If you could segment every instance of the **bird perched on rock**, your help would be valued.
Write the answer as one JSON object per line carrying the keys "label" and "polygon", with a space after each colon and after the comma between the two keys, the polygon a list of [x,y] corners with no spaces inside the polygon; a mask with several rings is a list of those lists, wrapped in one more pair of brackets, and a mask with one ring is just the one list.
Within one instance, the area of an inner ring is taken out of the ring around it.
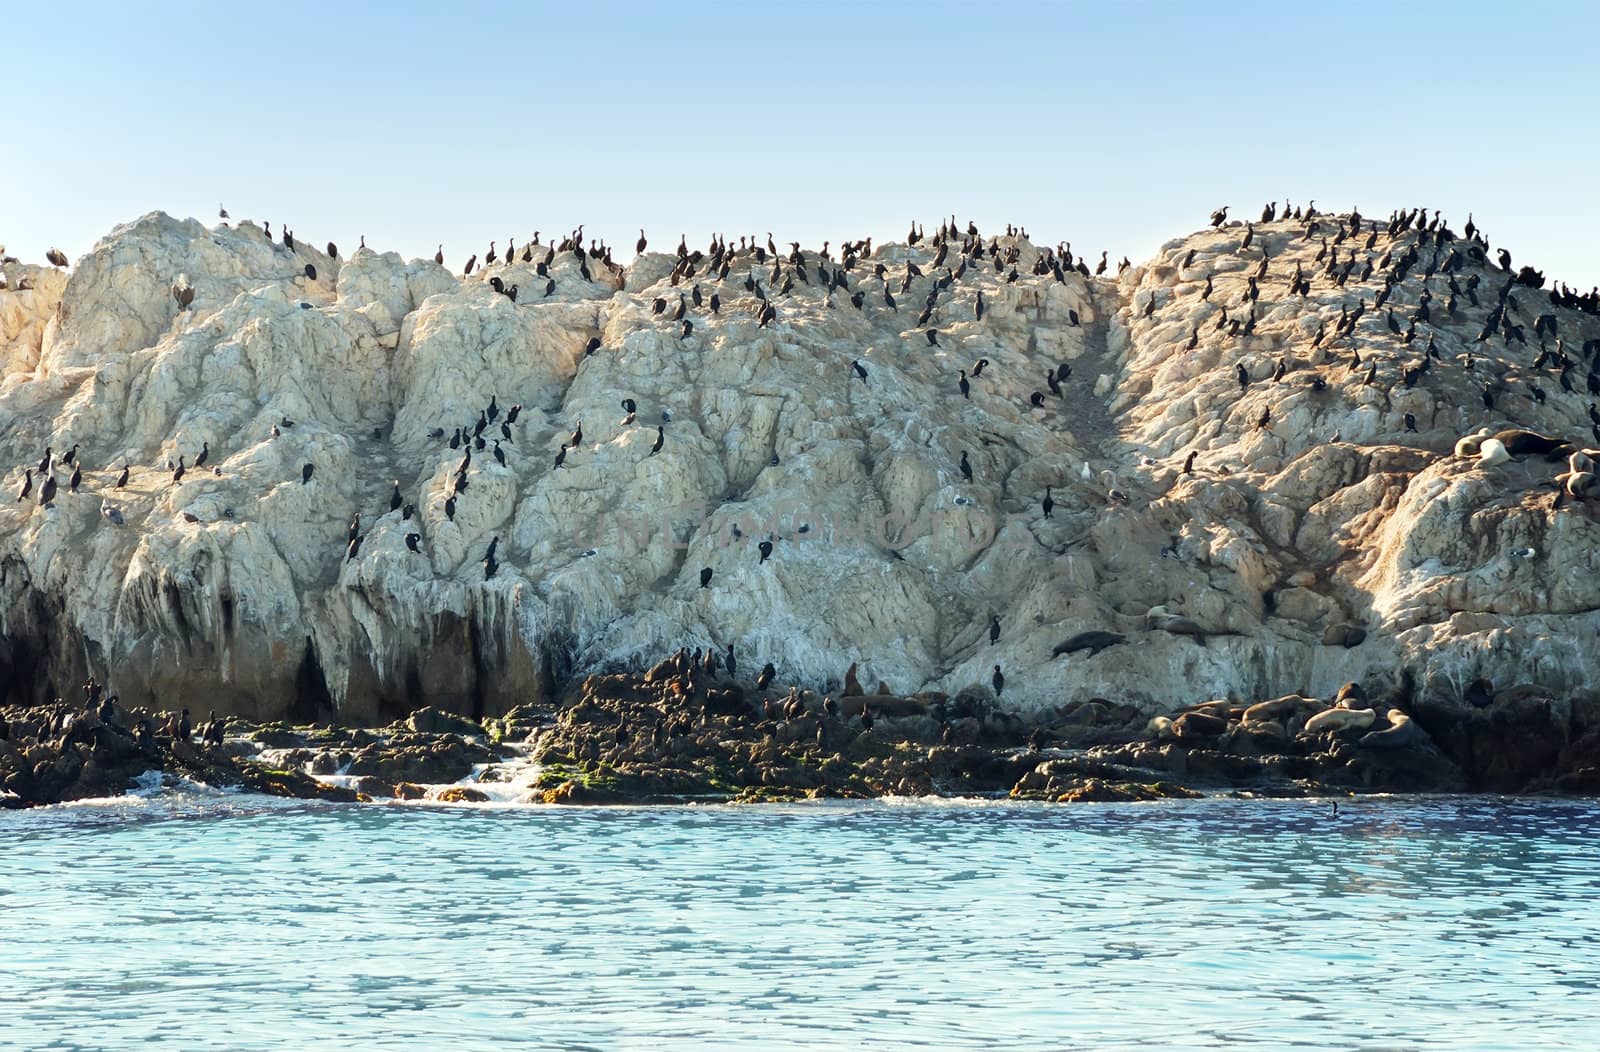
{"label": "bird perched on rock", "polygon": [[1002,694],[1005,683],[1005,678],[1001,670],[1001,666],[996,663],[993,667],[992,683],[994,691],[997,697]]}
{"label": "bird perched on rock", "polygon": [[709,567],[705,567],[700,572],[700,587],[704,589],[708,588],[713,576],[713,568]]}
{"label": "bird perched on rock", "polygon": [[[775,678],[776,670],[773,663],[767,662],[764,666],[756,681],[757,690],[765,690]],[[733,670],[732,651],[730,644],[729,653],[730,658],[729,663],[730,674]]]}
{"label": "bird perched on rock", "polygon": [[758,565],[767,561],[770,557],[774,548],[773,543],[769,540],[761,540],[758,545],[758,549],[760,553],[760,557],[758,561]]}

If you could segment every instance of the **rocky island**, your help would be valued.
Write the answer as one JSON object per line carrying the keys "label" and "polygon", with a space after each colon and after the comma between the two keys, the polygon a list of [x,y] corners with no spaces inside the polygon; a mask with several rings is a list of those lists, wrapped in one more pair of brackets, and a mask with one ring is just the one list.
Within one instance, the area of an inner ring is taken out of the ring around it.
{"label": "rocky island", "polygon": [[[618,262],[583,233],[513,239],[468,264],[310,245],[251,221],[208,227],[155,212],[113,231],[70,268],[5,261],[0,289],[0,458],[10,490],[0,505],[0,792],[18,804],[115,791],[151,767],[293,795],[469,795],[487,773],[527,768],[519,798],[558,802],[987,792],[1042,799],[1136,798],[1213,791],[1593,790],[1600,786],[1600,608],[1591,446],[1600,446],[1600,296],[1572,292],[1428,210],[1333,214],[1275,203],[1244,223],[1222,213],[1141,265],[946,220],[897,244],[781,245],[745,234]],[[211,742],[168,715],[220,713]]]}

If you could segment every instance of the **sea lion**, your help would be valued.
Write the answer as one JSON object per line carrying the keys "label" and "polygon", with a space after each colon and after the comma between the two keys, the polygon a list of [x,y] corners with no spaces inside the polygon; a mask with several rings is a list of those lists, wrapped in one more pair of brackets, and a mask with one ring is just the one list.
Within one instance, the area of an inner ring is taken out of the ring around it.
{"label": "sea lion", "polygon": [[1145,616],[1145,628],[1151,631],[1164,631],[1171,634],[1191,636],[1202,648],[1205,644],[1205,635],[1230,635],[1235,633],[1224,631],[1208,631],[1192,619],[1184,616],[1171,614],[1165,606],[1159,605],[1150,609]]}
{"label": "sea lion", "polygon": [[1496,438],[1488,438],[1483,441],[1479,448],[1479,460],[1480,466],[1487,467],[1505,463],[1511,460],[1511,456],[1505,444]]}
{"label": "sea lion", "polygon": [[1478,432],[1463,437],[1456,442],[1454,449],[1454,455],[1459,458],[1469,458],[1478,454],[1482,442],[1493,434],[1488,427],[1483,427]]}
{"label": "sea lion", "polygon": [[1321,711],[1322,705],[1317,700],[1297,694],[1290,694],[1279,698],[1263,701],[1245,708],[1242,719],[1245,724],[1268,723],[1277,723],[1286,717],[1299,713]]}
{"label": "sea lion", "polygon": [[1382,749],[1407,747],[1419,744],[1427,740],[1427,736],[1408,715],[1398,709],[1392,708],[1385,713],[1385,718],[1389,725],[1386,729],[1371,731],[1360,738],[1357,744],[1367,748]]}
{"label": "sea lion", "polygon": [[1166,739],[1172,737],[1173,720],[1166,716],[1155,716],[1150,719],[1146,726],[1146,732],[1157,739]]}
{"label": "sea lion", "polygon": [[677,674],[678,670],[678,655],[674,654],[658,663],[645,672],[643,682],[647,684],[661,682]]}
{"label": "sea lion", "polygon": [[1316,714],[1306,721],[1304,730],[1309,733],[1319,733],[1327,731],[1337,731],[1351,728],[1364,729],[1371,726],[1376,720],[1376,712],[1371,709],[1353,709],[1331,708]]}
{"label": "sea lion", "polygon": [[1511,456],[1565,454],[1573,447],[1563,440],[1522,429],[1508,429],[1497,433],[1492,437],[1504,446]]}
{"label": "sea lion", "polygon": [[1096,656],[1101,650],[1126,642],[1126,637],[1117,633],[1099,630],[1090,630],[1074,635],[1053,648],[1052,658],[1085,650],[1090,651],[1090,656]]}
{"label": "sea lion", "polygon": [[1330,625],[1323,635],[1323,646],[1341,646],[1349,649],[1360,645],[1366,638],[1366,630],[1361,626],[1346,622]]}
{"label": "sea lion", "polygon": [[1334,706],[1344,708],[1354,708],[1363,707],[1366,699],[1365,690],[1356,682],[1352,681],[1344,684],[1335,695]]}
{"label": "sea lion", "polygon": [[1199,711],[1190,711],[1184,713],[1174,720],[1171,728],[1173,735],[1181,741],[1192,741],[1209,740],[1226,731],[1228,724],[1226,718]]}
{"label": "sea lion", "polygon": [[859,696],[865,694],[857,678],[857,662],[852,662],[845,675],[842,695],[846,697]]}

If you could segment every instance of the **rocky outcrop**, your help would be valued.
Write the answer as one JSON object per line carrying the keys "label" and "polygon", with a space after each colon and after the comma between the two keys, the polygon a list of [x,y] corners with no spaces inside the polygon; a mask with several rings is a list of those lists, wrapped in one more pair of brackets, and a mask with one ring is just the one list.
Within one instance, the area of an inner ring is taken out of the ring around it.
{"label": "rocky outcrop", "polygon": [[[792,686],[753,690],[738,677],[706,672],[682,657],[662,662],[646,675],[594,675],[574,684],[558,702],[525,706],[479,723],[428,708],[386,727],[255,725],[237,718],[208,720],[190,731],[187,714],[153,714],[101,700],[93,683],[87,704],[0,708],[0,807],[21,807],[108,795],[151,784],[151,773],[280,795],[360,802],[418,801],[461,805],[753,802],[893,796],[976,796],[1059,803],[1163,800],[1225,793],[1268,797],[1463,791],[1595,792],[1600,787],[1595,740],[1600,732],[1587,718],[1564,730],[1539,724],[1551,708],[1530,697],[1497,702],[1524,706],[1445,725],[1438,745],[1414,714],[1384,698],[1370,698],[1353,682],[1327,700],[1295,694],[1243,706],[1219,700],[1148,720],[1133,707],[1093,701],[1020,716],[977,694],[837,698]],[[1512,739],[1497,748],[1489,733]]]}
{"label": "rocky outcrop", "polygon": [[[1100,277],[1041,265],[1041,251],[1019,235],[987,239],[965,258],[959,233],[938,267],[933,243],[876,245],[828,292],[841,252],[781,263],[734,251],[721,278],[703,260],[673,283],[673,257],[649,253],[624,270],[555,251],[545,279],[534,271],[553,245],[465,277],[432,263],[362,249],[346,260],[272,242],[250,223],[212,228],[154,213],[115,230],[64,275],[10,265],[0,299],[0,457],[11,492],[0,504],[0,677],[13,701],[44,701],[93,673],[133,704],[211,708],[247,717],[387,722],[426,703],[476,719],[551,700],[575,673],[645,667],[680,646],[734,649],[750,673],[772,661],[785,681],[836,691],[847,668],[902,693],[992,694],[992,666],[1004,669],[1000,709],[1035,714],[1098,700],[1158,714],[1217,697],[1241,704],[1294,692],[1326,697],[1350,679],[1395,698],[1454,760],[1475,769],[1497,726],[1473,700],[1531,693],[1553,702],[1531,764],[1583,740],[1581,710],[1600,673],[1600,533],[1585,503],[1557,500],[1557,465],[1533,454],[1495,465],[1451,455],[1460,435],[1516,426],[1585,441],[1597,318],[1508,279],[1476,242],[1369,220],[1341,239],[1348,216],[1227,225],[1169,242],[1147,263]],[[77,451],[82,483],[56,458],[54,504],[12,497],[48,449]],[[498,408],[452,502],[463,454],[447,442],[492,403]],[[1060,644],[1088,629],[1117,632],[1126,642],[1059,653]],[[360,548],[348,553],[348,525],[360,513]],[[583,439],[553,464],[580,422]],[[181,310],[172,286],[195,290]]]}
{"label": "rocky outcrop", "polygon": [[115,705],[82,707],[60,702],[39,706],[0,708],[0,810],[119,795],[147,782],[152,773],[160,780],[179,778],[218,788],[235,788],[277,796],[353,803],[357,798],[355,791],[325,783],[305,771],[260,762],[248,747],[239,750],[234,743],[178,731],[178,714],[169,714],[170,722],[142,709],[125,709]]}

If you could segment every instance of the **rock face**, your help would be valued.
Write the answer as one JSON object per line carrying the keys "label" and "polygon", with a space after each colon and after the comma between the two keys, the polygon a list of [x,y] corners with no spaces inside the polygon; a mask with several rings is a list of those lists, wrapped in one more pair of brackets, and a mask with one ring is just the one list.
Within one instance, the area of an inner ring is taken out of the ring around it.
{"label": "rock face", "polygon": [[[648,253],[625,270],[556,250],[545,278],[534,272],[552,245],[463,277],[433,263],[363,249],[343,260],[273,242],[251,223],[213,228],[155,213],[112,231],[70,273],[9,265],[0,299],[0,458],[10,490],[0,502],[0,679],[11,702],[43,701],[93,673],[133,705],[189,706],[248,716],[386,721],[425,704],[476,718],[549,697],[576,673],[645,667],[680,646],[734,649],[750,674],[772,661],[782,680],[836,692],[847,667],[900,693],[990,691],[999,664],[1003,705],[1024,713],[1101,698],[1156,714],[1214,697],[1246,702],[1297,692],[1325,696],[1352,679],[1400,699],[1456,762],[1481,747],[1498,707],[1526,709],[1529,689],[1561,700],[1538,755],[1568,746],[1600,680],[1600,529],[1581,500],[1557,504],[1559,464],[1528,453],[1491,466],[1451,450],[1470,431],[1524,427],[1588,445],[1596,316],[1487,263],[1483,244],[1369,218],[1349,237],[1349,216],[1225,225],[1170,242],[1150,262],[1101,277],[1051,269],[1023,237],[952,238],[942,264],[933,243],[876,245],[825,295],[842,253],[776,262],[734,250],[722,279],[703,260],[673,283],[674,257]],[[14,496],[50,448],[58,491],[50,507]],[[458,427],[471,433],[492,399],[497,410],[450,501],[466,450],[447,445]],[[1088,630],[1120,633],[1127,642],[1057,654],[1058,644]],[[61,453],[76,448],[83,481],[73,494]],[[414,516],[389,508],[395,486]],[[195,290],[182,310],[173,285]]]}

